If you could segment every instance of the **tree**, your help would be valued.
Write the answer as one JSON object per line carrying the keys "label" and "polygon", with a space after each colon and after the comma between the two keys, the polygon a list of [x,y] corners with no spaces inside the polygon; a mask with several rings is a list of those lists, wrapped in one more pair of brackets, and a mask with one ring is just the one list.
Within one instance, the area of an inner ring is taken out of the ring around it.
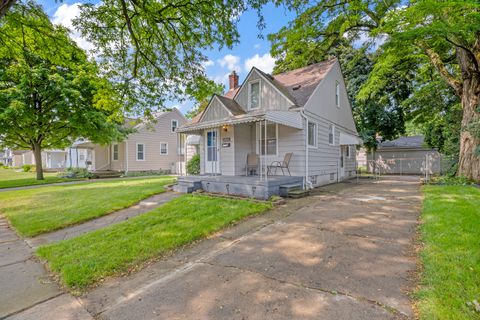
{"label": "tree", "polygon": [[216,83],[212,80],[206,79],[205,84],[201,86],[201,90],[197,90],[189,94],[194,100],[195,105],[186,115],[187,118],[192,118],[202,112],[207,107],[210,100],[213,94],[217,94],[222,95],[225,89],[224,85]]}
{"label": "tree", "polygon": [[20,6],[15,6],[0,23],[0,33],[8,36],[9,45],[0,48],[0,140],[5,146],[17,149],[29,149],[33,151],[36,164],[37,179],[43,179],[41,151],[48,148],[64,148],[80,137],[91,139],[93,142],[104,143],[123,137],[118,124],[121,120],[121,105],[109,82],[100,77],[96,65],[88,61],[86,54],[68,37],[68,31],[63,28],[52,25],[47,17],[38,6],[30,3]]}
{"label": "tree", "polygon": [[272,37],[274,54],[281,57],[280,63],[286,68],[311,61],[311,55],[318,52],[325,53],[343,39],[353,40],[360,38],[370,39],[374,49],[378,45],[378,53],[373,69],[359,94],[360,99],[369,99],[372,92],[377,91],[391,79],[382,77],[393,70],[407,70],[412,67],[412,60],[416,69],[432,68],[454,92],[461,102],[462,114],[458,174],[480,182],[480,111],[478,106],[480,101],[480,3],[474,0],[456,1],[418,0],[414,1],[392,0],[385,1],[365,0],[340,1],[334,0],[326,0],[316,3],[301,1],[288,1],[291,7],[300,11],[298,17],[288,26]]}

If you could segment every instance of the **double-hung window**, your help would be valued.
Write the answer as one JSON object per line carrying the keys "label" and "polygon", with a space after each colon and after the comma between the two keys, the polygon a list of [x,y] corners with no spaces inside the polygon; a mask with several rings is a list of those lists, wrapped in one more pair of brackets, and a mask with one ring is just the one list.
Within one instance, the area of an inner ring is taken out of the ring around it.
{"label": "double-hung window", "polygon": [[310,147],[316,147],[317,145],[317,127],[316,123],[309,121],[308,122],[307,139],[309,148]]}
{"label": "double-hung window", "polygon": [[249,83],[249,109],[256,109],[260,107],[260,81],[257,81]]}
{"label": "double-hung window", "polygon": [[278,148],[278,140],[277,138],[278,134],[277,129],[278,131],[278,126],[273,123],[267,123],[266,132],[265,136],[265,124],[262,122],[259,126],[259,131],[258,137],[259,137],[258,141],[260,153],[262,155],[276,155]]}
{"label": "double-hung window", "polygon": [[350,145],[347,145],[346,148],[346,156],[349,160],[351,158],[350,151]]}
{"label": "double-hung window", "polygon": [[335,86],[335,105],[338,107],[340,107],[340,85],[338,81],[336,81]]}
{"label": "double-hung window", "polygon": [[168,153],[168,143],[162,142],[160,144],[160,154],[163,155],[167,155]]}
{"label": "double-hung window", "polygon": [[112,149],[113,160],[116,161],[119,159],[119,149],[118,144],[113,144]]}
{"label": "double-hung window", "polygon": [[144,161],[145,159],[145,145],[142,143],[137,143],[136,148],[136,160],[139,161]]}
{"label": "double-hung window", "polygon": [[176,120],[171,120],[171,131],[172,133],[176,131],[176,129],[178,126],[178,121]]}
{"label": "double-hung window", "polygon": [[334,145],[335,143],[334,144],[335,132],[335,127],[334,125],[330,125],[329,127],[329,131],[328,140],[330,145]]}

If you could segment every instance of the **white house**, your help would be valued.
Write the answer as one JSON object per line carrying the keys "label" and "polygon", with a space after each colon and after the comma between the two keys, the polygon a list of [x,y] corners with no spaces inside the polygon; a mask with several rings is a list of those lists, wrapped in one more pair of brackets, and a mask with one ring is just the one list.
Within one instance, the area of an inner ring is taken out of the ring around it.
{"label": "white house", "polygon": [[[226,182],[228,177],[246,176],[247,154],[256,154],[259,160],[258,169],[253,171],[260,181],[270,181],[260,198],[277,193],[282,183],[278,175],[282,170],[272,170],[275,161],[282,162],[287,154],[291,154],[291,159],[287,166],[291,174],[286,173],[290,178],[282,180],[290,184],[300,182],[305,189],[350,178],[356,175],[355,145],[360,143],[339,62],[335,58],[302,68],[272,76],[254,67],[250,71],[242,85],[238,86],[238,76],[233,72],[230,76],[230,89],[224,96],[214,95],[205,110],[191,122],[178,128],[179,133],[199,135],[201,162],[201,175],[222,176],[216,180]],[[210,185],[214,185],[213,179],[202,178]],[[187,185],[186,179],[180,179],[178,183]],[[228,189],[234,185],[230,179]],[[242,194],[251,195],[251,190]],[[278,185],[272,188],[275,180]],[[197,178],[197,186],[201,186]]]}

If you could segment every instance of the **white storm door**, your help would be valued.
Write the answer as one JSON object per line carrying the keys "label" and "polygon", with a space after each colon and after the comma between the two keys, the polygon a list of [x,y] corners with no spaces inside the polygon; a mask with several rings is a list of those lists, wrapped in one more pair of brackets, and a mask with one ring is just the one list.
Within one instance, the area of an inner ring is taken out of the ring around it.
{"label": "white storm door", "polygon": [[218,145],[218,132],[215,128],[215,130],[210,130],[206,131],[205,136],[205,142],[206,140],[205,149],[205,173],[210,174],[218,174],[220,173]]}

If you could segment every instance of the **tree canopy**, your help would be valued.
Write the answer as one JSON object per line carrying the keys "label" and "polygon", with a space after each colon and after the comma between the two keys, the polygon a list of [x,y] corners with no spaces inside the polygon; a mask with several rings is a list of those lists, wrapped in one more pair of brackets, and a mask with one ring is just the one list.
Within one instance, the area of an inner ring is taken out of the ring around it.
{"label": "tree canopy", "polygon": [[379,1],[371,0],[355,0],[347,1],[327,0],[319,2],[300,1],[288,1],[291,8],[298,11],[298,16],[294,21],[274,35],[270,36],[272,43],[272,54],[279,59],[276,70],[287,70],[322,60],[337,46],[345,41],[354,46],[358,46],[358,39],[363,39],[375,53],[374,63],[368,78],[362,85],[356,96],[358,101],[375,101],[378,94],[382,95],[395,79],[409,86],[413,93],[397,95],[399,102],[425,90],[441,88],[436,81],[433,88],[430,81],[417,81],[427,74],[434,70],[435,77],[448,86],[461,102],[462,114],[458,174],[480,181],[480,129],[480,111],[478,107],[480,99],[480,3],[474,0],[460,1],[414,0],[410,1],[396,0]]}
{"label": "tree canopy", "polygon": [[109,81],[99,75],[98,69],[95,63],[88,61],[86,54],[69,38],[67,29],[52,25],[48,18],[39,7],[30,2],[13,8],[0,23],[0,33],[8,36],[8,46],[0,47],[0,129],[0,140],[3,145],[16,149],[29,149],[34,151],[37,166],[37,178],[42,179],[41,150],[45,148],[64,148],[80,137],[88,138],[94,142],[105,143],[123,137],[119,124],[122,119],[122,110],[120,100]]}

